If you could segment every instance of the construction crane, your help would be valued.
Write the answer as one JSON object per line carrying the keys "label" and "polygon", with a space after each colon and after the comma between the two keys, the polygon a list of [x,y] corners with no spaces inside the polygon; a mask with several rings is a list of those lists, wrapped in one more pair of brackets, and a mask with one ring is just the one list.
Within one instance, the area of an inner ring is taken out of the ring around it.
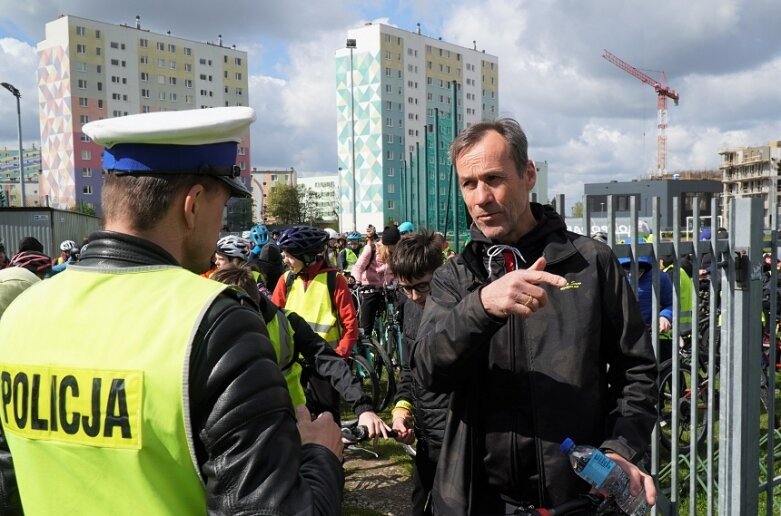
{"label": "construction crane", "polygon": [[672,99],[677,106],[679,102],[679,94],[673,89],[665,84],[666,78],[665,73],[661,70],[659,81],[655,80],[636,68],[630,65],[605,49],[602,57],[631,75],[654,88],[657,94],[657,168],[656,172],[659,177],[666,172],[666,161],[667,155],[666,150],[667,136],[666,138],[667,116],[667,98]]}

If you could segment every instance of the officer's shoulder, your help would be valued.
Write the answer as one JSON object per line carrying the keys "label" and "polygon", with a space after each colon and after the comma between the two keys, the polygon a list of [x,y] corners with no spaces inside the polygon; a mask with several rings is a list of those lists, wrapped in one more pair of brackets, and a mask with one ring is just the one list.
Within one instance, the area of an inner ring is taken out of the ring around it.
{"label": "officer's shoulder", "polygon": [[222,298],[226,300],[225,302],[231,304],[236,303],[245,306],[254,311],[259,311],[259,307],[255,300],[251,297],[242,289],[238,287],[229,285],[223,290],[218,298]]}

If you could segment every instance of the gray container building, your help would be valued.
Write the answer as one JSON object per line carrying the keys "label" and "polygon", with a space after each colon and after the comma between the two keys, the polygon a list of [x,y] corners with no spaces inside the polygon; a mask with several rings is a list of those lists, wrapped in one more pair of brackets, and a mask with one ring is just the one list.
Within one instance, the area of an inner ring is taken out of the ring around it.
{"label": "gray container building", "polygon": [[59,255],[59,243],[67,239],[73,240],[80,244],[83,238],[102,227],[102,222],[99,218],[74,212],[42,207],[31,207],[29,208],[0,208],[0,241],[5,245],[6,253],[9,257],[17,252],[19,243],[24,237],[31,236],[36,238],[43,244],[45,253],[53,257]]}

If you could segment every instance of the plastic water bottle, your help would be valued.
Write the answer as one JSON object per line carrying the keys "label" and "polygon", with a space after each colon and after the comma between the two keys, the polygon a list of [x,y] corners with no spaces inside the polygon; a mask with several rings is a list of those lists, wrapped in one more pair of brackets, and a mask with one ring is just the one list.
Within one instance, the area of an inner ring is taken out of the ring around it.
{"label": "plastic water bottle", "polygon": [[591,446],[581,445],[576,445],[570,438],[566,438],[560,446],[560,450],[568,455],[572,466],[575,472],[595,488],[613,497],[617,505],[627,514],[631,516],[637,516],[646,515],[650,510],[645,500],[645,492],[642,488],[636,497],[630,494],[630,481],[628,475],[611,459],[606,456],[598,449]]}

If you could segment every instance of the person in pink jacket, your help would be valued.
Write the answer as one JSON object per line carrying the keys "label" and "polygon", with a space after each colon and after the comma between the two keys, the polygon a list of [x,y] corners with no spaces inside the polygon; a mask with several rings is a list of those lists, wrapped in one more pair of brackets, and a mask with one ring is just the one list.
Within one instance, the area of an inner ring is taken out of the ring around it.
{"label": "person in pink jacket", "polygon": [[[367,286],[379,287],[392,284],[396,279],[390,267],[390,258],[396,245],[401,237],[397,226],[391,225],[384,228],[379,244],[367,244],[350,272],[357,284]],[[377,312],[382,308],[382,292],[361,293],[360,320],[360,326],[366,336],[371,334]]]}

